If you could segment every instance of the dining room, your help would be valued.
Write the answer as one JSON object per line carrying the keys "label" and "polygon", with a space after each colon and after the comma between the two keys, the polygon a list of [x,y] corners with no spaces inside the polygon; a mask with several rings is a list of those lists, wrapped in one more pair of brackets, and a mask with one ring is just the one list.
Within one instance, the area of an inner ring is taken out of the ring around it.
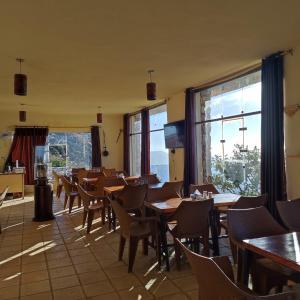
{"label": "dining room", "polygon": [[299,128],[300,120],[300,84],[299,2],[273,1],[244,3],[236,1],[214,3],[210,1],[122,2],[44,1],[40,3],[30,0],[3,3],[0,13],[2,44],[0,52],[0,300],[133,299],[183,300],[191,299],[300,299],[300,187],[299,182],[300,150]]}

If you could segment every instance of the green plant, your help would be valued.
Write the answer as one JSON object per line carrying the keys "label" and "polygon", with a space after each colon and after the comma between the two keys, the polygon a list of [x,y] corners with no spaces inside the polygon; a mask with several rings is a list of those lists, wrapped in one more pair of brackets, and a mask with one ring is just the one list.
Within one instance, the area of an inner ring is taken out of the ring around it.
{"label": "green plant", "polygon": [[224,159],[220,156],[216,155],[212,158],[212,179],[217,188],[223,191],[228,191],[232,193],[238,193],[242,195],[255,195],[259,194],[260,190],[260,150],[255,146],[253,150],[249,150],[246,152],[241,152],[242,146],[237,144],[236,144],[231,157],[225,156]]}

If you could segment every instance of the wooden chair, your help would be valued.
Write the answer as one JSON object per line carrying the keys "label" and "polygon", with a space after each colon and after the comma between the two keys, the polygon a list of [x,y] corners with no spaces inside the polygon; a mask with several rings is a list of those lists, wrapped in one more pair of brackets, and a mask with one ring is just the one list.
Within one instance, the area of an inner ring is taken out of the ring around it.
{"label": "wooden chair", "polygon": [[[132,272],[134,262],[138,246],[139,240],[143,240],[143,252],[146,256],[148,253],[148,237],[155,234],[157,241],[156,245],[160,245],[158,238],[156,218],[152,217],[134,217],[128,214],[128,213],[118,202],[114,200],[109,200],[114,210],[119,221],[120,227],[120,233],[119,256],[119,260],[122,260],[125,245],[127,238],[129,241],[129,256],[128,273]],[[159,247],[156,248],[159,249]]]}
{"label": "wooden chair", "polygon": [[156,174],[148,174],[141,176],[140,180],[142,182],[140,183],[146,184],[150,184],[148,185],[160,183],[160,181],[157,176]]}
{"label": "wooden chair", "polygon": [[182,196],[183,182],[184,181],[173,181],[171,182],[165,182],[162,187],[162,189],[166,192],[174,192],[180,196],[180,197]]}
{"label": "wooden chair", "polygon": [[214,194],[219,194],[219,192],[213,184],[207,184],[197,185],[191,184],[189,187],[189,193],[191,194],[195,192],[197,189],[202,195],[204,191],[211,192]]}
{"label": "wooden chair", "polygon": [[114,168],[108,169],[104,168],[103,171],[104,175],[108,177],[116,176],[117,172],[116,174],[116,169]]}
{"label": "wooden chair", "polygon": [[60,177],[57,172],[54,171],[52,172],[53,174],[56,186],[56,195],[57,199],[59,199],[62,191],[63,185],[63,184]]}
{"label": "wooden chair", "polygon": [[284,293],[266,296],[257,296],[250,290],[245,287],[241,287],[235,282],[232,267],[229,258],[226,256],[222,256],[210,258],[194,253],[188,249],[177,239],[177,242],[186,255],[198,282],[199,290],[198,299],[208,300],[209,299],[223,299],[250,300],[261,299],[284,300],[295,299],[295,293]]}
{"label": "wooden chair", "polygon": [[77,176],[77,182],[79,185],[83,185],[83,178],[86,178],[88,174],[88,171],[84,169],[82,169],[78,171]]}
{"label": "wooden chair", "polygon": [[[0,199],[0,208],[1,208],[5,199],[7,193],[9,189],[9,186],[6,186],[6,187],[2,193],[1,192]],[[2,228],[0,223],[0,235],[2,232]]]}
{"label": "wooden chair", "polygon": [[[242,264],[241,257],[242,248],[240,244],[242,240],[247,239],[269,236],[286,233],[287,231],[273,219],[271,215],[265,207],[257,207],[259,208],[245,209],[228,209],[228,230],[230,239],[234,243],[238,250],[237,260],[238,264],[238,275],[240,278]],[[267,294],[274,286],[279,292],[285,284],[286,285],[288,280],[299,281],[299,275],[295,272],[266,258],[262,258],[259,256],[255,256],[251,269],[253,289],[260,294]]]}
{"label": "wooden chair", "polygon": [[144,202],[147,194],[148,188],[149,187],[145,184],[143,185],[139,185],[135,186],[131,185],[126,185],[123,190],[119,193],[116,199],[122,206],[122,207],[126,209],[127,212],[132,212],[139,216],[143,215]]}
{"label": "wooden chair", "polygon": [[291,231],[300,231],[300,199],[294,199],[296,200],[286,201],[277,201],[276,203],[279,214],[285,226]]}
{"label": "wooden chair", "polygon": [[81,199],[76,188],[65,176],[61,176],[61,179],[64,187],[65,193],[64,208],[65,210],[68,202],[69,200],[69,213],[71,213],[75,199],[76,197],[78,200],[78,207],[81,207]]}
{"label": "wooden chair", "polygon": [[182,201],[175,213],[171,215],[168,219],[177,223],[168,223],[169,230],[174,238],[175,254],[176,261],[178,270],[180,268],[180,263],[181,249],[176,242],[175,239],[186,239],[192,242],[195,251],[199,253],[199,242],[203,243],[203,253],[205,256],[209,256],[209,215],[213,207],[213,198],[208,200],[200,201],[201,200],[189,201]]}
{"label": "wooden chair", "polygon": [[181,198],[181,195],[176,192],[175,190],[166,188],[156,188],[152,189],[148,189],[147,195],[146,197],[146,201],[151,202],[162,202],[169,199],[176,198]]}
{"label": "wooden chair", "polygon": [[[92,224],[94,217],[95,212],[97,211],[100,213],[102,220],[102,224],[105,224],[105,218],[104,220],[103,215],[101,212],[104,208],[103,201],[104,200],[99,198],[95,199],[95,197],[84,190],[82,186],[78,185],[77,184],[79,194],[83,202],[83,221],[82,225],[84,228],[87,218],[87,234],[89,234],[92,226]],[[94,203],[95,201],[96,200],[96,203]]]}

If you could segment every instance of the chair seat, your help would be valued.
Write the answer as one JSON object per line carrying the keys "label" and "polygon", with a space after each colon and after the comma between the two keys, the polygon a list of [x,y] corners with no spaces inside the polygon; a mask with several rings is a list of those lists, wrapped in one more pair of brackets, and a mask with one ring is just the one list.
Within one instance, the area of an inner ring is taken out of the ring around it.
{"label": "chair seat", "polygon": [[94,203],[96,204],[91,204],[89,207],[90,210],[94,210],[101,209],[103,207],[102,203]]}
{"label": "chair seat", "polygon": [[73,192],[70,193],[69,196],[78,196],[79,195],[78,192],[73,191]]}
{"label": "chair seat", "polygon": [[130,227],[130,235],[137,237],[145,236],[150,235],[152,231],[150,225],[150,223],[144,223],[134,222],[136,223],[132,223]]}

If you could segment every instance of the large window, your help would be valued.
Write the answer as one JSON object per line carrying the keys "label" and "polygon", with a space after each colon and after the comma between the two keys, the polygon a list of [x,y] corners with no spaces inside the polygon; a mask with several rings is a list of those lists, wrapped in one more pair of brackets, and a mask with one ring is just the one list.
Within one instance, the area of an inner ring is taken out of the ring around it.
{"label": "large window", "polygon": [[254,195],[259,193],[260,189],[260,162],[261,128],[261,71],[256,71],[233,80],[205,89],[199,91],[196,95],[196,101],[197,105],[196,118],[198,169],[198,179],[199,183],[212,180],[219,190],[247,195]]}
{"label": "large window", "polygon": [[141,175],[141,113],[138,113],[131,116],[130,117],[130,175],[138,176]]}
{"label": "large window", "polygon": [[87,169],[91,167],[92,146],[91,145],[91,133],[65,132],[50,132],[48,136],[47,151],[49,158],[50,163],[52,163],[52,168],[63,171],[68,171],[74,168],[83,167],[87,168]]}
{"label": "large window", "polygon": [[161,181],[165,182],[169,180],[169,158],[168,151],[165,146],[164,131],[164,126],[167,122],[167,108],[165,104],[149,110],[149,114],[150,122],[150,169],[151,173],[157,174]]}

